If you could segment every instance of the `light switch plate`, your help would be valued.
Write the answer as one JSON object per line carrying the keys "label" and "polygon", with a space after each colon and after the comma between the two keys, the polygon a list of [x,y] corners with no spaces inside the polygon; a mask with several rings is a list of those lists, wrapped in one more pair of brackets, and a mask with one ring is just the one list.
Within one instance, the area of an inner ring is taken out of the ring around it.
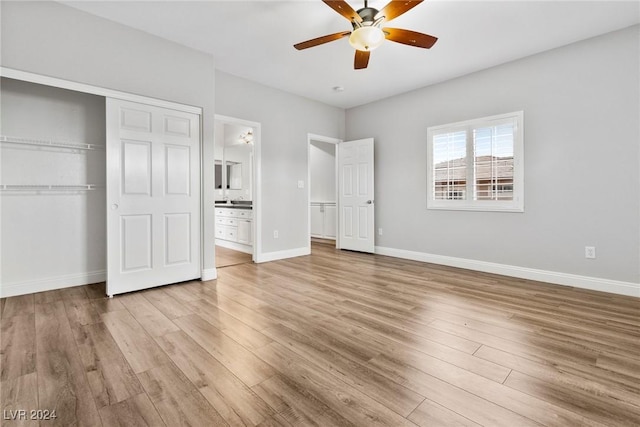
{"label": "light switch plate", "polygon": [[303,180],[299,180],[298,183],[298,188],[300,189],[304,188],[304,182]]}

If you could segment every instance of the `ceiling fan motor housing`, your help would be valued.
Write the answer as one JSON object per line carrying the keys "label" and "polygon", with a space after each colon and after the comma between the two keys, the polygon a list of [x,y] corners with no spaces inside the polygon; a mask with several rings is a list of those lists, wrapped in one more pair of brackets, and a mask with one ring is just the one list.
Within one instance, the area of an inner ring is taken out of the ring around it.
{"label": "ceiling fan motor housing", "polygon": [[357,14],[362,18],[362,22],[358,23],[352,20],[352,25],[354,29],[358,28],[362,26],[370,26],[376,23],[375,17],[379,12],[377,9],[369,7],[365,7],[357,10]]}

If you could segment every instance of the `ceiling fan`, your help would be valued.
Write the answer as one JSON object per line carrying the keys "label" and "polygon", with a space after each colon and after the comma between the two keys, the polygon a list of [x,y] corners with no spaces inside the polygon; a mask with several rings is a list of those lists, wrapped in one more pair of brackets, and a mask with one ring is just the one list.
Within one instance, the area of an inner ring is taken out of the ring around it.
{"label": "ceiling fan", "polygon": [[353,28],[351,31],[344,31],[308,40],[294,45],[296,49],[301,50],[316,46],[349,36],[349,42],[356,50],[354,64],[354,69],[362,69],[367,68],[371,51],[380,46],[385,39],[402,44],[429,49],[436,43],[437,37],[409,30],[394,28],[382,27],[383,23],[387,22],[405,13],[422,2],[424,0],[404,1],[391,1],[380,10],[368,6],[368,1],[364,0],[364,7],[356,11],[344,0],[323,0],[323,2],[350,21]]}

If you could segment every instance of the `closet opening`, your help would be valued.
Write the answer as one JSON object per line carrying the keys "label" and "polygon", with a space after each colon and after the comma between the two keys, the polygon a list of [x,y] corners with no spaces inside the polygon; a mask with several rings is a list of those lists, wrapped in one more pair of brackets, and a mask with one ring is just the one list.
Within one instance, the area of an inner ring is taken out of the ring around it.
{"label": "closet opening", "polygon": [[309,134],[308,139],[309,223],[309,249],[312,243],[330,245],[337,248],[337,235],[339,224],[337,213],[337,151],[339,139]]}
{"label": "closet opening", "polygon": [[201,249],[202,245],[200,176],[201,136],[200,126],[201,108],[154,99],[10,69],[2,68],[0,107],[2,127],[0,131],[0,213],[0,298],[91,284],[102,283],[102,292],[108,296],[202,277]]}
{"label": "closet opening", "polygon": [[2,211],[0,222],[1,248],[2,296],[8,296],[106,281],[106,204],[105,97],[2,77],[0,156],[0,200]]}

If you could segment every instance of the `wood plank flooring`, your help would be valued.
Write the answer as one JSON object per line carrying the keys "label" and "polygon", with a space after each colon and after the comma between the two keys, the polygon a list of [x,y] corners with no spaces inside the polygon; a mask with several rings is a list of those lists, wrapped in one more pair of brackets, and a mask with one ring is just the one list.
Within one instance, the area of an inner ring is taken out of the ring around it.
{"label": "wood plank flooring", "polygon": [[[336,250],[331,245],[314,242],[311,256],[261,264],[246,263],[219,269],[217,281],[183,283],[105,299],[103,283],[4,299],[1,303],[0,391],[4,426],[181,426],[516,426],[640,426],[640,298],[631,298],[385,257]],[[56,420],[31,420],[29,410],[56,410]],[[27,410],[25,419],[15,419],[18,410]]]}
{"label": "wood plank flooring", "polygon": [[224,267],[252,262],[252,255],[243,252],[230,249],[220,246],[216,246],[216,263],[215,261],[216,268]]}

